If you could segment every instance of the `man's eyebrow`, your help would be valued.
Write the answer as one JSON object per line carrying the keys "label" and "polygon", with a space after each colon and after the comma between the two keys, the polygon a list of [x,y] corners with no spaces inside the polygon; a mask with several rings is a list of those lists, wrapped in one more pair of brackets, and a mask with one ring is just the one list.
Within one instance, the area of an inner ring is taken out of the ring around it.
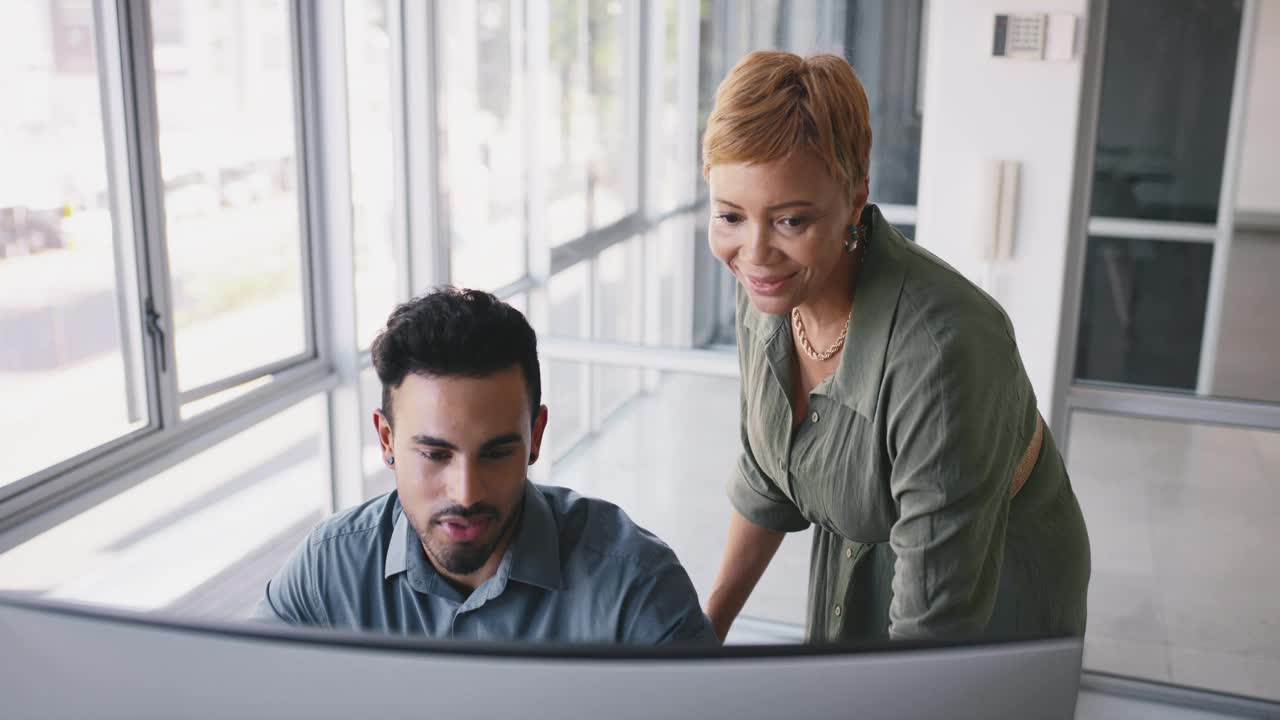
{"label": "man's eyebrow", "polygon": [[496,447],[513,443],[519,443],[523,441],[522,437],[519,433],[511,432],[494,437],[484,443],[481,449],[484,450],[491,449]]}
{"label": "man's eyebrow", "polygon": [[451,450],[458,450],[458,447],[452,442],[439,438],[428,435],[416,435],[412,437],[412,442],[419,445],[439,447]]}

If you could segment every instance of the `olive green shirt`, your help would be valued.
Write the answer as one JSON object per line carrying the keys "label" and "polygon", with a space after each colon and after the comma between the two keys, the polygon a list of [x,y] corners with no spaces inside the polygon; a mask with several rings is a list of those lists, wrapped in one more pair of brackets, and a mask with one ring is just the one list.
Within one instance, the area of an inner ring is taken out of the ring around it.
{"label": "olive green shirt", "polygon": [[1086,528],[1061,457],[1046,426],[1039,458],[1023,489],[1013,498],[1011,476],[1033,437],[1038,412],[1034,392],[1023,368],[1009,321],[996,302],[939,259],[903,237],[870,205],[862,218],[871,232],[857,283],[845,347],[836,370],[811,391],[808,417],[794,427],[790,398],[795,354],[788,317],[758,313],[738,288],[737,339],[741,370],[742,453],[727,490],[734,507],[751,522],[778,531],[798,531],[814,525],[807,619],[809,641],[827,641],[1061,634],[1084,635],[1090,559]]}

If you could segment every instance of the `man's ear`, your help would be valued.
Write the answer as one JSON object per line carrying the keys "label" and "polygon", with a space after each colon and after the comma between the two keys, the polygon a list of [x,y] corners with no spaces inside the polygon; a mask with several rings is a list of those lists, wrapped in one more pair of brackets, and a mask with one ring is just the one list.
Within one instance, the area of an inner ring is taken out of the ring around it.
{"label": "man's ear", "polygon": [[540,455],[541,446],[549,415],[547,405],[541,405],[537,415],[534,419],[531,430],[530,453],[529,464],[531,465],[535,463]]}
{"label": "man's ear", "polygon": [[379,440],[384,460],[388,457],[394,457],[393,429],[390,420],[381,409],[374,409],[372,419],[375,427],[375,431]]}

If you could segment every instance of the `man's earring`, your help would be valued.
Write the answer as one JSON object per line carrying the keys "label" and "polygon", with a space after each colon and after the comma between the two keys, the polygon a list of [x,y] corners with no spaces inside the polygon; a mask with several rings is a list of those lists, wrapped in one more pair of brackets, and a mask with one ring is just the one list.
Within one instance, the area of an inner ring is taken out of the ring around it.
{"label": "man's earring", "polygon": [[395,459],[394,461],[394,456],[390,456],[388,457],[387,457],[385,462],[389,467],[393,467],[394,465]]}
{"label": "man's earring", "polygon": [[863,232],[859,225],[848,225],[848,234],[843,243],[843,250],[847,253],[852,253],[856,251],[861,243]]}

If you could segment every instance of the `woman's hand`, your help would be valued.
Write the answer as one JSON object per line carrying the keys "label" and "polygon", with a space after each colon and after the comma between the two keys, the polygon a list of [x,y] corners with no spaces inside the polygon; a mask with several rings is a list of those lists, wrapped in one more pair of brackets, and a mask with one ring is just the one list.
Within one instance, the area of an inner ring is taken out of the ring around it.
{"label": "woman's hand", "polygon": [[733,622],[781,544],[785,534],[759,526],[748,520],[735,510],[732,514],[727,542],[720,569],[707,601],[706,612],[719,639],[723,643]]}

